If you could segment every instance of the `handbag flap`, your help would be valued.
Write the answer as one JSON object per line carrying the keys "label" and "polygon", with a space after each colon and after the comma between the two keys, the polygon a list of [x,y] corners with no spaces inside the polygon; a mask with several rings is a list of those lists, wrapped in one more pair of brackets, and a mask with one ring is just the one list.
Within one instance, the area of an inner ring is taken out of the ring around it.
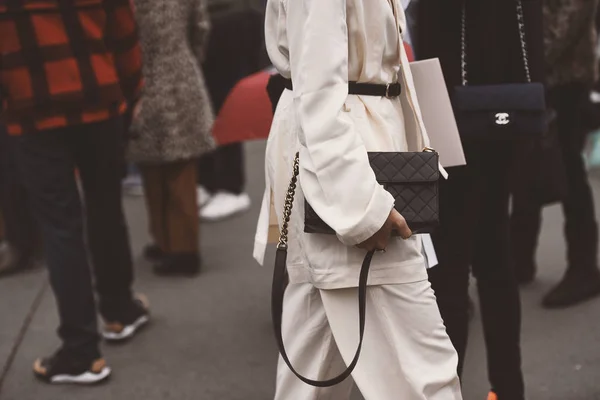
{"label": "handbag flap", "polygon": [[544,86],[540,83],[530,83],[520,84],[485,85],[465,86],[459,86],[455,88],[453,98],[453,104],[456,110],[465,111],[491,111],[495,112],[502,111],[544,111],[546,107]]}
{"label": "handbag flap", "polygon": [[368,155],[371,166],[375,174],[377,181],[382,184],[399,183],[418,183],[435,182],[439,180],[439,154],[432,152],[369,152]]}

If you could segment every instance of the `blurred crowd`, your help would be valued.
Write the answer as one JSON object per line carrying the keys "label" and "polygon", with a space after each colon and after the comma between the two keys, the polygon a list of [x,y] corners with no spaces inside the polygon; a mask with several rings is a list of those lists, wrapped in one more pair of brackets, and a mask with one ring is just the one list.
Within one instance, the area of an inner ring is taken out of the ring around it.
{"label": "blurred crowd", "polygon": [[[132,338],[150,319],[148,299],[133,290],[133,261],[121,196],[125,194],[145,197],[151,239],[143,251],[157,275],[196,276],[201,270],[201,228],[204,222],[217,222],[248,210],[243,139],[222,141],[213,135],[213,127],[232,91],[243,79],[260,74],[272,75],[271,90],[279,77],[270,68],[264,34],[266,0],[89,0],[24,2],[9,0],[0,3],[0,93],[3,105],[0,129],[0,277],[21,272],[45,264],[59,309],[61,347],[53,356],[38,358],[33,368],[38,377],[50,382],[96,383],[111,374],[99,348],[100,340],[121,341]],[[523,0],[529,75],[546,86],[549,128],[543,139],[518,147],[504,141],[490,150],[478,144],[463,142],[469,169],[457,169],[442,187],[442,228],[433,238],[441,264],[428,272],[449,336],[459,355],[459,375],[463,367],[467,343],[470,302],[468,288],[471,272],[477,277],[493,390],[490,399],[523,400],[524,382],[521,370],[519,284],[530,284],[537,276],[536,253],[544,206],[562,203],[568,254],[565,276],[542,300],[546,308],[569,307],[600,295],[600,271],[598,267],[598,226],[584,151],[590,133],[600,128],[597,34],[600,24],[597,0],[538,1]],[[524,78],[516,18],[491,0],[470,6],[478,18],[468,21],[470,80],[475,84],[520,82]],[[444,32],[460,33],[460,2],[447,0],[404,0],[409,29],[404,39],[419,59],[440,58],[449,89],[460,84],[460,42]],[[275,106],[281,89],[269,93]]]}

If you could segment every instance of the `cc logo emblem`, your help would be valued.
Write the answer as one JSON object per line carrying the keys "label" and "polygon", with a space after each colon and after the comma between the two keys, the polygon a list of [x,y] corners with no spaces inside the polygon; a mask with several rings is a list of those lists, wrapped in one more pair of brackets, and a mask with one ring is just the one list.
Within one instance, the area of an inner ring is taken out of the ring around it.
{"label": "cc logo emblem", "polygon": [[506,125],[510,123],[509,114],[507,113],[498,113],[495,115],[496,121],[494,122],[498,125]]}

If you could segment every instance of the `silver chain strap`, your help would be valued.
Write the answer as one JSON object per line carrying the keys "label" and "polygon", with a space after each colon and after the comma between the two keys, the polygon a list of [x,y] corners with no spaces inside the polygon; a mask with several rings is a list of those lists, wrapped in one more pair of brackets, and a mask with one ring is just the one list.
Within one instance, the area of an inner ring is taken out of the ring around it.
{"label": "silver chain strap", "polygon": [[517,0],[517,15],[519,28],[519,32],[521,44],[521,48],[524,65],[527,83],[531,83],[531,76],[528,57],[528,51],[526,39],[524,13],[523,9],[522,0]]}
{"label": "silver chain strap", "polygon": [[281,228],[279,242],[277,248],[280,249],[286,249],[288,245],[288,231],[290,219],[293,207],[299,172],[299,153],[296,153],[294,160],[292,177],[288,188],[284,204],[283,223]]}
{"label": "silver chain strap", "polygon": [[463,1],[462,6],[462,12],[461,35],[461,65],[462,81],[462,85],[465,86],[468,84],[467,73],[467,59],[466,61],[467,56],[466,37],[466,1]]}
{"label": "silver chain strap", "polygon": [[[526,79],[527,83],[531,83],[531,76],[528,57],[528,50],[526,41],[525,24],[524,13],[522,4],[522,0],[515,0],[516,2],[518,27],[519,29],[520,42]],[[466,0],[463,0],[462,5],[461,41],[461,62],[462,84],[465,87],[468,83],[467,59],[466,16]]]}

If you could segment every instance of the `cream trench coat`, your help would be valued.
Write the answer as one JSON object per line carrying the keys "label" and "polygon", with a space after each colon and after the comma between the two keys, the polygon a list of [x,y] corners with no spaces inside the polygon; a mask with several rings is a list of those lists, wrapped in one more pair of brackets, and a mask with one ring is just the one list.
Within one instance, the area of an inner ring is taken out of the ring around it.
{"label": "cream trench coat", "polygon": [[[256,235],[254,257],[263,264],[268,233],[270,194],[272,190],[278,219],[281,225],[284,200],[292,172],[293,159],[296,152],[300,151],[300,175],[289,231],[288,271],[292,283],[311,283],[322,290],[357,286],[360,267],[366,251],[354,247],[369,238],[382,227],[394,205],[394,198],[378,184],[368,162],[367,151],[421,151],[429,142],[418,103],[406,53],[401,43],[400,33],[405,28],[405,16],[399,0],[269,0],[266,13],[266,39],[269,55],[278,72],[294,81],[294,91],[284,91],[276,112],[266,150],[266,187]],[[368,280],[371,285],[408,283],[427,279],[421,238],[417,236],[405,241],[399,238],[392,239],[386,253],[376,253]],[[362,82],[379,83],[402,82],[402,96],[396,99],[348,95],[348,80]],[[327,224],[335,230],[337,235],[304,234],[304,196]]]}

